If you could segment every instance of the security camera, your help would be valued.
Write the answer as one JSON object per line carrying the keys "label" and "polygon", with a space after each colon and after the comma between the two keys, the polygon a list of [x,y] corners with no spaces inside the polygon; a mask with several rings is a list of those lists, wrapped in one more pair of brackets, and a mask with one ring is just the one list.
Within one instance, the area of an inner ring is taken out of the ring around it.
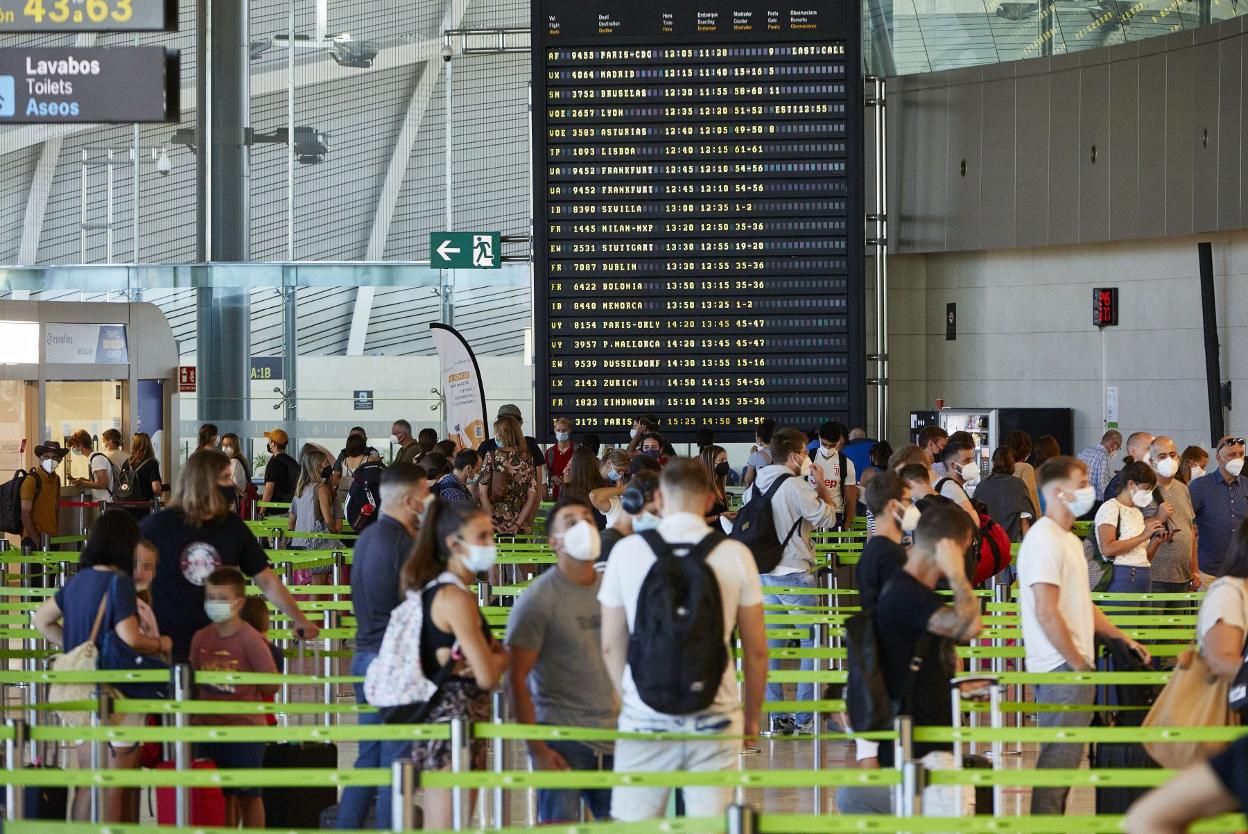
{"label": "security camera", "polygon": [[155,163],[157,172],[162,176],[168,176],[172,171],[172,164],[170,159],[166,150],[162,148],[156,158]]}

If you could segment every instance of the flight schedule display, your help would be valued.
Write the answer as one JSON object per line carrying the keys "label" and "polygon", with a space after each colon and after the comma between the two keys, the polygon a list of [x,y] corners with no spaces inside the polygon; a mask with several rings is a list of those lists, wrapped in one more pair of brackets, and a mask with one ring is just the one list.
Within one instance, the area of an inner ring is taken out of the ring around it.
{"label": "flight schedule display", "polygon": [[540,426],[556,415],[572,417],[578,430],[613,437],[639,414],[655,414],[669,440],[690,440],[699,427],[711,426],[721,441],[752,440],[754,426],[765,417],[805,429],[829,419],[864,423],[862,88],[856,3],[822,2],[800,8],[772,3],[690,0],[626,3],[615,0],[536,0],[533,4],[533,74],[537,415]]}

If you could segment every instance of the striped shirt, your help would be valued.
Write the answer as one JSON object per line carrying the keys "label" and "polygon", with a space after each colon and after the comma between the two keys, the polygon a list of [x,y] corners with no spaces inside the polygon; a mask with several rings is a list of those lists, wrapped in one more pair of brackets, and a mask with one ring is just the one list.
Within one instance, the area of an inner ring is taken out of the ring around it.
{"label": "striped shirt", "polygon": [[1106,491],[1110,478],[1110,456],[1104,446],[1098,444],[1078,452],[1078,459],[1084,462],[1088,468],[1089,484],[1095,488],[1097,501],[1106,501]]}

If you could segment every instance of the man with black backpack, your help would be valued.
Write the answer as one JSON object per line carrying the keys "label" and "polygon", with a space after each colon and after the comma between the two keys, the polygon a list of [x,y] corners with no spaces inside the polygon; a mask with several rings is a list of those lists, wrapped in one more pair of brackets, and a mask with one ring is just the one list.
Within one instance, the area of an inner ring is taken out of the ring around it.
{"label": "man with black backpack", "polygon": [[[750,549],[710,528],[703,519],[714,499],[706,470],[699,460],[674,458],[662,471],[657,499],[661,521],[658,528],[622,539],[610,553],[598,598],[602,606],[602,651],[607,670],[622,700],[618,730],[625,732],[667,732],[706,735],[706,742],[621,740],[615,744],[615,772],[699,772],[737,770],[742,749],[741,736],[757,736],[765,684],[767,652],[758,574]],[[611,818],[625,822],[659,818],[666,811],[668,788],[624,787],[612,790]],[[682,788],[688,817],[714,817],[723,814],[733,799],[731,787],[689,786]],[[744,713],[741,705],[731,648],[734,629],[740,632],[743,665]]]}
{"label": "man with black backpack", "polygon": [[[809,596],[766,592],[767,587],[790,588],[816,588],[815,555],[810,538],[811,530],[831,527],[836,523],[838,511],[821,465],[812,461],[807,452],[805,434],[795,429],[787,428],[774,432],[770,448],[772,464],[761,469],[754,483],[744,495],[745,504],[736,521],[733,537],[745,540],[742,528],[755,513],[770,514],[774,531],[761,531],[768,539],[766,545],[778,545],[779,561],[759,561],[764,604],[794,606],[812,604]],[[772,715],[769,732],[773,734],[809,733],[815,731],[811,711],[793,715]],[[812,682],[797,685],[797,701],[814,700],[815,687]],[[772,682],[767,688],[768,700],[783,700],[783,686]],[[807,628],[807,636],[799,641],[802,648],[813,648],[813,630]],[[813,659],[802,659],[802,670],[813,670]],[[770,641],[773,648],[784,648],[787,640]],[[751,541],[750,547],[759,559],[761,549]],[[772,668],[780,668],[777,660],[772,662]]]}

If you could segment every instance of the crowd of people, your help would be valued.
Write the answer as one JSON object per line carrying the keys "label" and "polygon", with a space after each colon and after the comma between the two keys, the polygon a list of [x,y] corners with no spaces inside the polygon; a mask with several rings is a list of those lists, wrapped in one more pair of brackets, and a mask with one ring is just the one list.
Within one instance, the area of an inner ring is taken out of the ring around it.
{"label": "crowd of people", "polygon": [[[1210,455],[1192,446],[1181,453],[1169,437],[1109,431],[1097,445],[1070,456],[1053,438],[1014,433],[992,455],[991,472],[980,472],[971,436],[931,427],[899,449],[831,421],[810,433],[764,421],[739,469],[709,431],[698,434],[698,453],[679,457],[651,416],[637,417],[626,445],[608,447],[564,417],[554,421],[546,447],[527,434],[517,406],[499,408],[492,438],[473,451],[398,419],[391,428],[398,451],[388,466],[358,427],[337,456],[312,443],[291,458],[284,430],[270,431],[262,489],[249,500],[286,503],[294,546],[320,550],[339,531],[358,529],[350,580],[356,629],[350,671],[371,681],[354,688],[359,703],[387,687],[369,679],[369,669],[405,662],[436,687],[421,721],[485,720],[492,688],[506,681],[514,721],[651,733],[682,733],[704,741],[529,742],[529,759],[538,770],[703,771],[735,769],[758,735],[821,733],[812,710],[774,715],[760,728],[762,702],[784,700],[783,686],[767,682],[770,642],[763,624],[763,605],[795,609],[811,601],[798,591],[818,586],[815,532],[846,529],[863,513],[870,531],[854,576],[861,606],[871,613],[888,698],[921,725],[948,725],[958,663],[953,649],[983,629],[971,559],[995,524],[1020,548],[989,579],[1018,585],[1025,667],[1030,673],[1097,669],[1098,641],[1117,644],[1145,666],[1153,661],[1147,648],[1123,633],[1092,600],[1089,568],[1106,572],[1110,591],[1208,591],[1199,608],[1198,649],[1216,676],[1238,675],[1248,623],[1248,480],[1242,473],[1246,440],[1228,435]],[[254,488],[237,438],[207,425],[165,508],[139,519],[121,509],[104,512],[83,549],[81,570],[35,613],[35,626],[66,650],[112,633],[134,653],[198,668],[267,671],[278,667],[260,631],[242,619],[248,577],[307,640],[317,636],[239,515]],[[547,498],[544,535],[557,560],[516,600],[503,641],[492,636],[470,585],[496,567],[498,537],[530,533]],[[594,818],[636,822],[664,814],[667,790],[629,785],[610,791],[538,791],[539,822],[574,822],[583,799]],[[1086,727],[1095,693],[1091,685],[1035,685],[1041,727]],[[360,743],[356,768],[386,767],[403,756],[432,771],[450,766],[447,741]],[[339,828],[390,827],[389,789],[348,787],[336,819]],[[764,507],[774,530],[776,562],[765,567],[737,520]],[[854,788],[837,795],[842,812],[891,813],[891,790]],[[729,789],[688,786],[681,793],[689,815],[718,815],[732,801]],[[1038,768],[1076,768],[1085,751],[1080,744],[1044,743]],[[260,767],[256,746],[216,745],[203,750],[226,767]],[[422,801],[426,827],[450,827],[451,797],[430,790]],[[1032,790],[1032,813],[1063,814],[1068,790],[1044,787]],[[894,747],[858,741],[855,754],[862,768],[892,767]],[[231,796],[233,819],[263,825],[263,808],[250,790]],[[417,638],[402,646],[392,633],[406,605],[421,613]],[[252,700],[271,694],[265,688],[201,689],[201,698]],[[116,790],[105,817],[132,819],[133,800]],[[684,618],[661,608],[674,589],[686,594],[678,608],[712,613]],[[365,484],[372,514],[351,506],[358,485]],[[54,465],[65,452],[50,442],[35,451]],[[112,766],[134,766],[128,750],[112,748]],[[797,701],[815,700],[815,684],[798,684]],[[732,510],[728,486],[744,486],[741,508]],[[1072,532],[1080,519],[1093,522],[1087,543]],[[473,742],[474,768],[484,766],[485,746]],[[384,721],[385,710],[360,714],[361,723]],[[923,743],[916,757],[951,746]],[[37,494],[22,506],[35,522]],[[311,573],[295,577],[300,585],[324,580]],[[815,647],[810,629],[800,647]]]}

